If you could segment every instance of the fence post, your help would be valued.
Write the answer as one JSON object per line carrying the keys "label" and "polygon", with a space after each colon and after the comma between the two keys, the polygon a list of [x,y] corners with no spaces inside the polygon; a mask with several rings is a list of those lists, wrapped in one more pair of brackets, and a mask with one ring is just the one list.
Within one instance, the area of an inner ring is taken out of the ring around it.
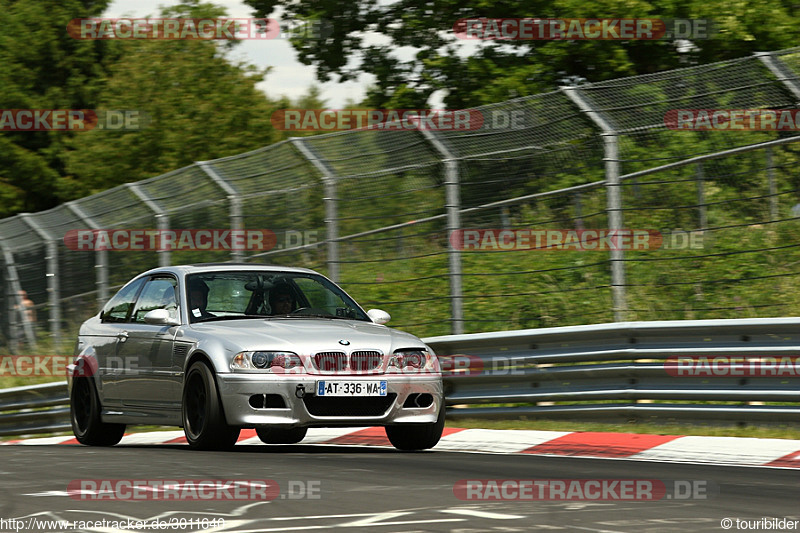
{"label": "fence post", "polygon": [[[51,235],[34,221],[30,214],[26,213],[20,213],[20,219],[33,229],[45,243],[46,251],[46,266],[47,287],[50,310],[48,320],[50,327],[50,332],[53,342],[55,350],[59,350],[61,345],[61,337],[60,333],[61,319],[59,277],[58,256],[57,246],[58,240]],[[23,319],[23,323],[27,322]]]}
{"label": "fence post", "polygon": [[[105,249],[95,250],[95,262],[96,280],[98,309],[108,300],[109,285],[108,287],[108,251]],[[74,202],[67,202],[66,205],[76,216],[92,230],[97,230],[101,229],[99,225],[81,209],[81,207]]]}
{"label": "fence post", "polygon": [[19,351],[17,318],[19,318],[22,324],[23,332],[30,347],[36,350],[37,348],[36,336],[31,323],[25,319],[23,307],[19,293],[22,289],[19,280],[13,255],[4,244],[0,244],[4,258],[5,266],[7,272],[6,285],[9,323],[9,349],[13,355]]}
{"label": "fence post", "polygon": [[[623,228],[619,151],[617,129],[610,117],[603,115],[596,106],[591,105],[590,100],[584,92],[575,87],[562,87],[564,94],[601,129],[604,147],[604,159],[606,183],[608,223],[610,232],[618,235]],[[613,246],[609,254],[611,270],[611,284],[614,321],[625,321],[627,313],[624,251]]]}
{"label": "fence post", "polygon": [[[766,67],[784,86],[792,95],[797,105],[800,105],[800,80],[792,68],[788,66],[778,57],[776,57],[774,52],[755,52],[754,56],[763,63]],[[778,211],[778,206],[777,189],[774,178],[773,156],[771,147],[769,145],[766,149],[766,159],[770,204],[770,220],[777,220],[779,216]]]}
{"label": "fence post", "polygon": [[574,217],[576,229],[581,230],[585,229],[584,222],[582,216],[582,208],[581,193],[577,191],[573,196]]}
{"label": "fence post", "polygon": [[[169,216],[164,208],[148,195],[135,183],[127,183],[126,185],[131,191],[138,198],[153,212],[157,225],[157,229],[163,232],[169,229]],[[159,267],[163,267],[170,266],[171,262],[171,250],[157,250],[159,261]]]}
{"label": "fence post", "polygon": [[[242,212],[242,204],[240,195],[236,189],[225,179],[220,174],[211,162],[205,161],[194,163],[203,170],[227,195],[230,205],[230,213],[229,213],[231,229],[235,231],[244,229],[244,220]],[[244,250],[239,250],[232,247],[231,254],[231,258],[235,261],[239,262],[243,261],[245,257]]]}
{"label": "fence post", "polygon": [[17,311],[15,304],[18,298],[14,285],[16,278],[16,270],[14,267],[13,256],[4,245],[2,247],[4,258],[4,264],[6,271],[6,277],[4,286],[6,294],[6,315],[8,318],[8,328],[9,350],[11,354],[17,354],[19,349],[17,323],[16,319]]}
{"label": "fence post", "polygon": [[800,105],[800,83],[798,83],[798,77],[791,68],[790,68],[780,59],[774,56],[772,52],[755,52],[754,56],[762,62],[770,71],[789,91],[795,99],[797,104]]}
{"label": "fence post", "polygon": [[703,162],[698,162],[696,165],[696,176],[697,198],[698,207],[699,225],[700,230],[704,233],[707,227],[707,209],[704,192],[704,171]]}
{"label": "fence post", "polygon": [[328,276],[332,280],[337,283],[340,279],[339,256],[338,214],[337,177],[334,171],[323,157],[319,154],[301,138],[290,138],[292,145],[321,173],[325,194],[323,200],[325,204],[325,218]]}
{"label": "fence post", "polygon": [[444,182],[446,199],[448,256],[451,309],[451,333],[455,335],[464,334],[462,270],[461,251],[455,248],[450,237],[456,231],[461,230],[461,220],[460,181],[457,158],[438,136],[431,130],[421,127],[419,131],[441,156],[445,166],[445,178]]}
{"label": "fence post", "polygon": [[770,202],[770,220],[774,221],[778,219],[778,207],[777,188],[775,180],[775,175],[773,161],[772,147],[767,147],[765,150],[766,163],[768,180],[768,186]]}
{"label": "fence post", "polygon": [[[773,52],[756,52],[754,54],[786,88],[792,95],[799,106],[800,104],[800,80],[792,68],[786,65],[780,58],[775,56]],[[778,220],[778,205],[777,190],[774,178],[774,174],[773,157],[771,147],[766,147],[766,161],[768,177],[768,182],[770,198],[770,220]]]}

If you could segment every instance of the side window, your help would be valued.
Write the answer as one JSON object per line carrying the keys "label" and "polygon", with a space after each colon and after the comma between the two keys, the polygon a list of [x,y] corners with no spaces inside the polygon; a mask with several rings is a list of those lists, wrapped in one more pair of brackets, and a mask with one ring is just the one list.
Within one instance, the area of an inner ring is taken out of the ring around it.
{"label": "side window", "polygon": [[145,323],[144,316],[150,311],[157,309],[167,309],[170,313],[171,318],[177,318],[177,299],[176,292],[177,282],[174,278],[168,277],[149,279],[137,301],[135,310],[133,314],[133,321],[139,323]]}
{"label": "side window", "polygon": [[102,322],[126,322],[134,301],[139,290],[147,279],[143,278],[131,283],[122,288],[106,305],[103,310],[102,317]]}

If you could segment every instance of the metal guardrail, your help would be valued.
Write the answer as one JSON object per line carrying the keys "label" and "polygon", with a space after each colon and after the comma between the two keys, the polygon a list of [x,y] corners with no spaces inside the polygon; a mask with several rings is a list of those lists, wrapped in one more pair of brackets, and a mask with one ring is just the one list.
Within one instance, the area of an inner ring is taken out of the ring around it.
{"label": "metal guardrail", "polygon": [[[626,419],[667,421],[671,419],[716,420],[741,423],[800,422],[800,318],[772,318],[618,323],[431,337],[423,340],[435,350],[443,364],[447,414],[449,419],[529,417],[534,418]],[[0,435],[19,435],[70,430],[66,382],[0,390]],[[783,367],[778,376],[703,375],[699,376],[676,376],[667,371],[667,361],[677,356],[743,356],[756,361],[787,356],[797,359],[791,368]]]}
{"label": "metal guardrail", "polygon": [[66,382],[57,382],[0,390],[0,436],[33,434],[66,431],[70,429],[68,399]]}
{"label": "metal guardrail", "polygon": [[[717,420],[741,423],[800,422],[800,359],[792,359],[793,367],[779,366],[780,357],[800,357],[800,318],[761,318],[749,319],[641,322],[619,323],[435,337],[424,339],[440,356],[445,370],[445,390],[448,418],[506,418],[510,417],[651,420],[665,421],[670,419]],[[762,366],[764,375],[755,375],[743,368],[710,367],[696,375],[677,375],[676,356],[713,357],[743,356],[758,364],[775,363],[774,367]]]}

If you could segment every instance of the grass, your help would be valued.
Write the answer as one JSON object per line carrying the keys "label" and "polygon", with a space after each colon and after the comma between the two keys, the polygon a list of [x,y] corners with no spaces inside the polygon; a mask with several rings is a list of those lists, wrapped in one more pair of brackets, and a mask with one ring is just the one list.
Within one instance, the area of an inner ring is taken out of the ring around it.
{"label": "grass", "polygon": [[[0,355],[0,389],[19,387],[51,382],[66,381],[66,368],[56,368],[57,372],[53,375],[21,375],[21,372],[27,372],[29,367],[33,370],[32,366],[15,362],[13,358],[17,357],[34,356],[40,357],[59,356],[58,363],[62,361],[71,362],[72,358],[72,344],[77,336],[77,325],[73,331],[64,332],[62,338],[64,342],[62,348],[56,348],[47,333],[40,332],[37,339],[37,349],[35,350],[27,346],[20,350],[18,354],[12,356],[5,354]],[[53,372],[52,360],[47,360],[45,367],[47,372]]]}

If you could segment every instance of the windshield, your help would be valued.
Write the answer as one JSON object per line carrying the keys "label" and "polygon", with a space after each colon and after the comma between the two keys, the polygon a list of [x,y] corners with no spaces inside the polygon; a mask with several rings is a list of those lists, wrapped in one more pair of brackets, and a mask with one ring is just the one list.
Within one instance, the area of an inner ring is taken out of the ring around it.
{"label": "windshield", "polygon": [[319,275],[306,273],[249,271],[211,272],[186,276],[186,288],[190,322],[263,317],[286,317],[290,318],[315,317],[352,319],[370,321],[361,308],[336,285]]}

